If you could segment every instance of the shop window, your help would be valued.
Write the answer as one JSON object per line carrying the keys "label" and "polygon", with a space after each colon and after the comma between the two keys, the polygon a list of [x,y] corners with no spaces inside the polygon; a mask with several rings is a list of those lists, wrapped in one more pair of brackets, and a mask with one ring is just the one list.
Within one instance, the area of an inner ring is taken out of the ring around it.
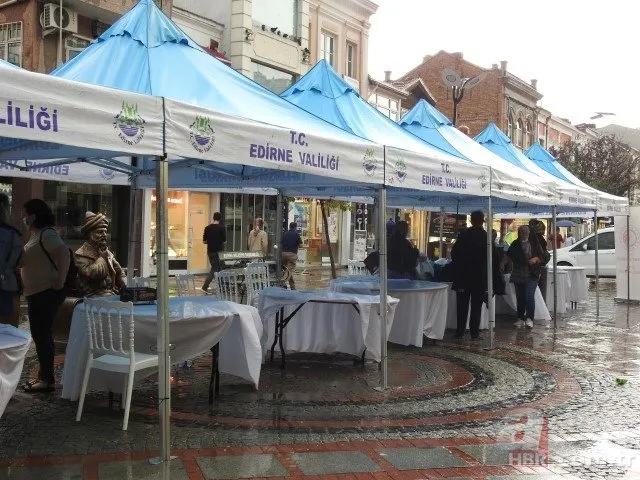
{"label": "shop window", "polygon": [[1,59],[20,67],[22,66],[22,22],[0,24],[0,59]]}
{"label": "shop window", "polygon": [[76,56],[86,48],[91,42],[90,40],[76,35],[73,35],[66,38],[65,39],[66,62],[70,60]]}
{"label": "shop window", "polygon": [[349,77],[356,78],[357,74],[357,49],[356,45],[351,43],[347,42],[346,49],[346,57],[345,74]]}
{"label": "shop window", "polygon": [[254,23],[260,25],[264,25],[270,29],[274,28],[278,30],[283,34],[295,36],[297,33],[297,24],[298,4],[298,0],[252,0],[252,18]]}
{"label": "shop window", "polygon": [[276,94],[280,94],[295,82],[295,75],[288,72],[264,65],[256,62],[252,62],[253,80]]}
{"label": "shop window", "polygon": [[326,60],[331,66],[335,68],[336,50],[335,52],[336,41],[335,37],[325,32],[321,32],[320,47],[320,59]]}
{"label": "shop window", "polygon": [[54,213],[57,227],[63,239],[81,243],[84,239],[81,233],[81,229],[87,211],[105,214],[110,221],[109,233],[112,237],[116,236],[117,223],[113,221],[114,212],[113,205],[113,187],[106,185],[58,182],[52,181],[45,181],[43,199],[50,207]]}

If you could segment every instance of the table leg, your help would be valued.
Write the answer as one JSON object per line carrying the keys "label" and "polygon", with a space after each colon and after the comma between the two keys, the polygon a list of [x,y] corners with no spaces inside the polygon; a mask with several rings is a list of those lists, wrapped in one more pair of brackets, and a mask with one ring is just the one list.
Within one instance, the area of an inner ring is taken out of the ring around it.
{"label": "table leg", "polygon": [[219,369],[218,365],[219,355],[219,344],[217,344],[211,348],[212,355],[212,359],[211,374],[209,388],[209,404],[213,404],[214,393],[216,397],[219,395]]}
{"label": "table leg", "polygon": [[279,336],[280,323],[281,313],[283,313],[283,309],[282,309],[278,312],[276,312],[275,323],[275,331],[274,340],[271,349],[270,357],[270,361],[273,362],[274,354],[275,347],[278,342]]}

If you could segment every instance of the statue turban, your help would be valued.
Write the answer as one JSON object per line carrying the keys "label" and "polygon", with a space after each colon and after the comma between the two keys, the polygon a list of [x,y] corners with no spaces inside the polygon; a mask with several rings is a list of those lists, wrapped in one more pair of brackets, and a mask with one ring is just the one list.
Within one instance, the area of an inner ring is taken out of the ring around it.
{"label": "statue turban", "polygon": [[105,215],[98,213],[97,214],[89,211],[87,211],[85,217],[84,223],[81,229],[81,234],[85,235],[97,228],[108,228],[109,223]]}

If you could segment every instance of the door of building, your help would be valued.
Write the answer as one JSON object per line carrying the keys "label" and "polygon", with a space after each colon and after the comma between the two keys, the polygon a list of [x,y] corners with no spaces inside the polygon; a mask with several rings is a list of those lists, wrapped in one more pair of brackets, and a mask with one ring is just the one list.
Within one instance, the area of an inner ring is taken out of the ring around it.
{"label": "door of building", "polygon": [[211,203],[210,195],[206,193],[191,192],[189,200],[189,238],[188,261],[188,270],[192,273],[199,273],[209,271],[207,252],[207,247],[202,240],[202,236],[205,228],[211,221],[210,203]]}

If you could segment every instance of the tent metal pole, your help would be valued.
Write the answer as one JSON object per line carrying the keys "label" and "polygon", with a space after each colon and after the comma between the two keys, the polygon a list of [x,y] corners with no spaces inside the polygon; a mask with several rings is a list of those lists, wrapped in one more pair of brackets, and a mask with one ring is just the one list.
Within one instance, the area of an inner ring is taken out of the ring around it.
{"label": "tent metal pole", "polygon": [[380,320],[381,326],[380,331],[381,339],[381,385],[382,389],[387,389],[388,385],[387,356],[387,259],[387,241],[385,219],[387,196],[386,188],[382,186],[379,191],[379,233],[380,237],[379,246],[379,264],[380,286]]}
{"label": "tent metal pole", "polygon": [[627,256],[626,260],[627,262],[627,303],[630,303],[630,216],[628,213],[626,220],[627,226],[626,224],[627,230],[627,240],[626,244]]}
{"label": "tent metal pole", "polygon": [[168,188],[168,164],[166,156],[157,158],[156,167],[156,234],[157,256],[157,353],[159,357],[159,374],[158,383],[159,397],[160,441],[160,456],[156,459],[152,459],[150,463],[163,463],[170,461],[170,415],[171,411],[170,398],[170,339],[168,309],[169,287],[168,283],[169,277],[168,254],[168,212],[167,208]]}
{"label": "tent metal pole", "polygon": [[489,318],[490,337],[489,348],[493,350],[495,343],[495,306],[493,292],[493,244],[492,231],[493,219],[491,190],[490,195],[487,199],[487,214],[486,218],[487,242],[487,303]]}
{"label": "tent metal pole", "polygon": [[443,207],[442,209],[441,207],[439,223],[439,258],[444,258],[443,253],[443,238],[444,220],[444,216],[445,216]]}
{"label": "tent metal pole", "polygon": [[[553,313],[554,329],[557,328],[557,269],[557,247],[556,234],[557,212],[557,208],[555,204],[552,208],[552,221],[553,243],[552,247],[553,253],[553,298]],[[547,274],[546,269],[543,269],[543,274]],[[544,296],[546,299],[546,291]]]}
{"label": "tent metal pole", "polygon": [[595,249],[595,275],[596,297],[596,314],[599,318],[600,308],[599,285],[599,247],[598,230],[598,226],[597,211],[594,211],[594,227]]}
{"label": "tent metal pole", "polygon": [[[277,196],[276,228],[275,234],[276,246],[275,244],[276,278],[279,285],[282,277],[282,247],[283,225],[283,195],[279,189]],[[290,272],[290,275],[293,276],[294,272]]]}
{"label": "tent metal pole", "polygon": [[136,189],[137,177],[133,176],[131,180],[129,213],[130,225],[128,250],[127,265],[127,280],[126,282],[129,287],[133,286],[137,237],[139,233],[138,228],[139,217],[137,214],[137,196],[138,190]]}

